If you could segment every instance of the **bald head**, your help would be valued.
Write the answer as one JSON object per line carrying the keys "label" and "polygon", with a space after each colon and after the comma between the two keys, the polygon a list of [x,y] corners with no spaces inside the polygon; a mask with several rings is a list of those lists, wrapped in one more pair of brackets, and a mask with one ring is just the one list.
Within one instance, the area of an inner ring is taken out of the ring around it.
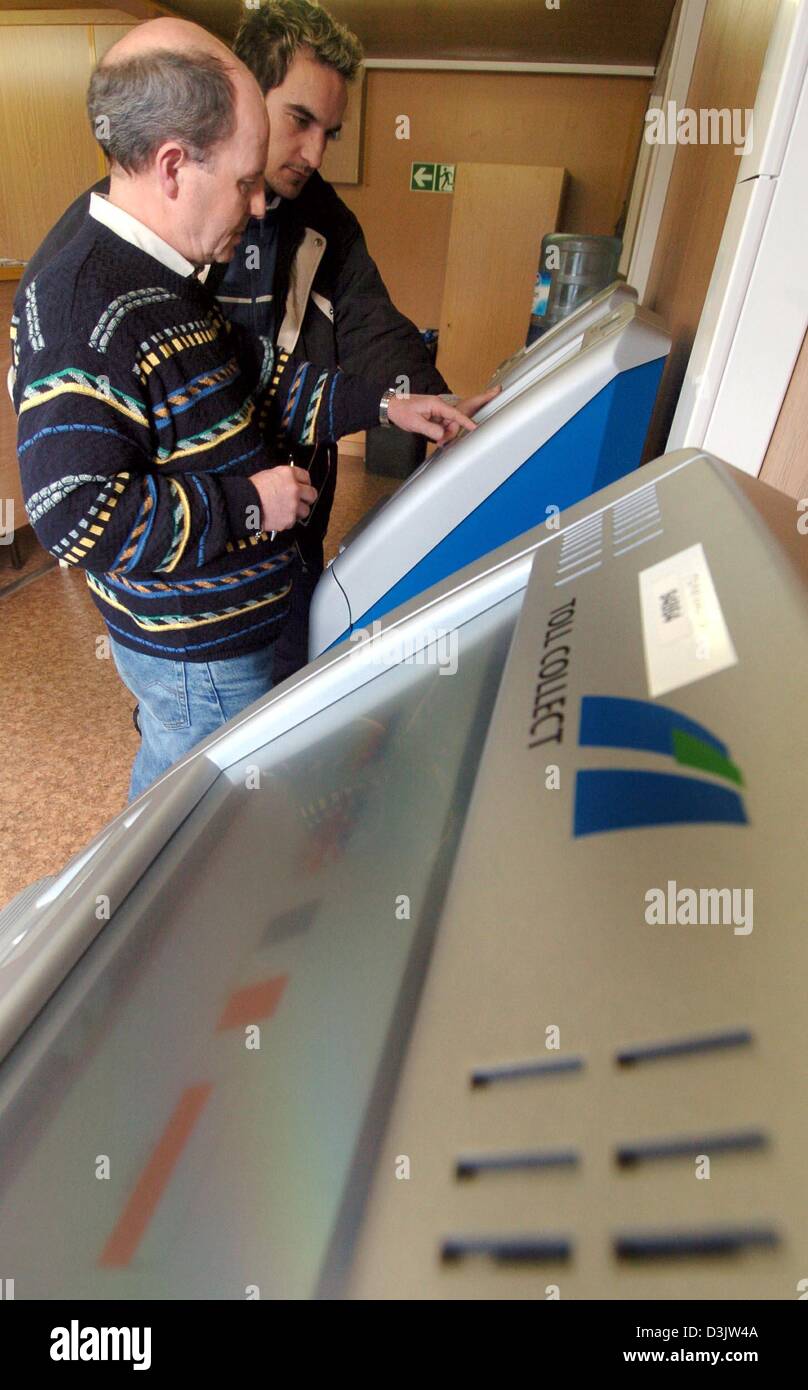
{"label": "bald head", "polygon": [[219,60],[234,85],[236,99],[243,109],[239,114],[248,120],[256,120],[261,127],[267,117],[259,86],[247,67],[227,46],[224,42],[198,24],[180,18],[163,17],[138,24],[108,50],[102,61],[101,67],[113,66],[158,53],[168,53],[192,59],[202,53]]}
{"label": "bald head", "polygon": [[198,24],[192,24],[191,19],[164,18],[148,20],[143,24],[138,24],[108,49],[100,66],[105,69],[119,67],[138,59],[170,54],[193,61],[206,57],[219,62],[234,90],[236,121],[253,121],[260,133],[267,127],[267,111],[260,88],[249,69],[221,40]]}
{"label": "bald head", "polygon": [[138,25],[110,49],[91,77],[87,107],[96,136],[111,161],[110,201],[143,222],[194,264],[230,259],[249,216],[262,217],[265,210],[264,176],[268,137],[268,116],[258,83],[246,67],[221,41],[190,21],[165,17]]}
{"label": "bald head", "polygon": [[137,25],[108,50],[103,60],[104,64],[121,62],[159,50],[188,54],[194,51],[205,51],[217,57],[231,68],[243,66],[224,43],[199,25],[179,18],[161,17]]}

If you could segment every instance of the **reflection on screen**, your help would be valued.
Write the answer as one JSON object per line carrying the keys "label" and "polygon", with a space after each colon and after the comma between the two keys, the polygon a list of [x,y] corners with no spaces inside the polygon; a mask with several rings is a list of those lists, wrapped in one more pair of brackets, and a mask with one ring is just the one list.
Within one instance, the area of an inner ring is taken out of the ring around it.
{"label": "reflection on screen", "polygon": [[1,1095],[16,1091],[0,1115],[0,1246],[20,1297],[227,1299],[310,1296],[343,1257],[371,1161],[368,1136],[379,1132],[414,1011],[518,608],[521,593],[455,631],[457,673],[441,662],[439,636],[411,662],[378,672],[364,687],[222,773],[0,1070]]}

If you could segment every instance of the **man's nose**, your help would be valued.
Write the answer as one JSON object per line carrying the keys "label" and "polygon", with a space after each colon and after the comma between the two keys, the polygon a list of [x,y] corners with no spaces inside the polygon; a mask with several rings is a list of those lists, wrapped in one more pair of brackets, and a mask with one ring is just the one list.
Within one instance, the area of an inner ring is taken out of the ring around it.
{"label": "man's nose", "polygon": [[263,182],[261,187],[254,192],[250,200],[250,215],[255,218],[260,219],[264,217],[266,210],[266,196]]}
{"label": "man's nose", "polygon": [[306,133],[306,138],[301,148],[301,154],[308,167],[314,170],[318,170],[323,160],[326,143],[326,136],[324,132],[315,128],[310,128]]}

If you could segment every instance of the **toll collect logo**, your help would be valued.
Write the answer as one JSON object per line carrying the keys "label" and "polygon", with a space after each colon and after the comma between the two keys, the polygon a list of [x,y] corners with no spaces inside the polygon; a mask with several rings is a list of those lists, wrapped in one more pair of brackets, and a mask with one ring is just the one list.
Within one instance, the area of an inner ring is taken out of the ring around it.
{"label": "toll collect logo", "polygon": [[[665,771],[638,769],[593,768],[577,771],[573,817],[573,831],[575,838],[609,831],[667,825],[707,823],[748,824],[748,819],[740,793],[706,778]],[[743,787],[743,775],[730,758],[729,749],[706,727],[669,707],[638,700],[604,696],[582,697],[579,739],[580,747],[632,749],[674,759],[681,767],[694,769]]]}

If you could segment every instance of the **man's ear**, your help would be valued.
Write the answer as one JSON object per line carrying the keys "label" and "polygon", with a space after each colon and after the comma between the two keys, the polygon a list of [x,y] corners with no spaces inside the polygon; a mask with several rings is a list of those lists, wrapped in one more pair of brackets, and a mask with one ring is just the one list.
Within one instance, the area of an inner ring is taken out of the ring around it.
{"label": "man's ear", "polygon": [[187,166],[189,159],[186,151],[175,141],[168,141],[157,150],[154,166],[161,190],[166,197],[173,200],[178,197],[181,172]]}

